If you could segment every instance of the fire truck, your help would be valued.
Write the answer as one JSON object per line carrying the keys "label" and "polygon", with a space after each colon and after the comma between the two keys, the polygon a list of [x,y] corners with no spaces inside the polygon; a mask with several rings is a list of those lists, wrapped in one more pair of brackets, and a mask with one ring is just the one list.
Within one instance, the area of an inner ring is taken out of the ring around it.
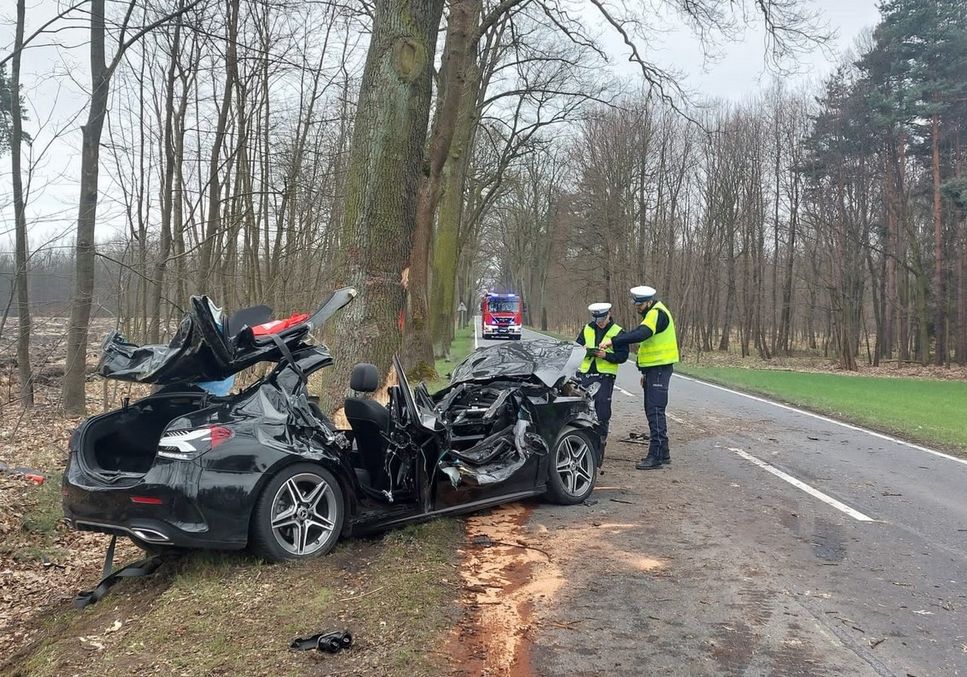
{"label": "fire truck", "polygon": [[522,321],[522,302],[519,296],[511,293],[503,294],[487,292],[481,299],[481,332],[484,339],[504,337],[516,340],[521,339]]}

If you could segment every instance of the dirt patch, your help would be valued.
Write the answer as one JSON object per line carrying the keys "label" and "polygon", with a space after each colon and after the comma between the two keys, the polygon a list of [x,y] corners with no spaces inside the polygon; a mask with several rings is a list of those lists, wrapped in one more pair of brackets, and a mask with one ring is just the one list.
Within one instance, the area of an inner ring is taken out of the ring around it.
{"label": "dirt patch", "polygon": [[[487,514],[469,518],[461,574],[463,580],[465,615],[451,636],[449,651],[454,657],[454,675],[470,675],[524,677],[540,673],[533,664],[531,657],[537,637],[544,626],[560,626],[558,619],[546,615],[570,581],[564,571],[582,561],[593,562],[595,570],[606,576],[617,573],[652,576],[662,575],[668,566],[668,560],[626,547],[632,534],[642,529],[636,521],[596,521],[588,506],[555,507],[549,515],[566,523],[552,524],[532,520],[535,504],[514,504],[499,508]],[[620,486],[604,486],[597,490],[598,501],[607,501],[610,494],[617,495],[627,491]]]}
{"label": "dirt patch", "polygon": [[[68,604],[74,594],[89,587],[100,577],[101,567],[108,538],[104,535],[69,530],[64,523],[61,505],[60,477],[66,463],[68,440],[79,419],[64,416],[59,407],[59,394],[50,388],[38,388],[37,406],[28,412],[9,406],[0,420],[0,461],[11,467],[25,466],[34,469],[47,477],[40,487],[10,473],[0,474],[0,656],[7,657],[28,645],[41,634],[44,626],[41,610]],[[140,556],[140,551],[125,540],[120,544],[116,554],[117,561],[130,561]],[[93,395],[95,384],[89,384],[89,395]]]}
{"label": "dirt patch", "polygon": [[464,588],[464,604],[468,612],[451,635],[450,650],[457,659],[454,675],[525,676],[535,674],[530,659],[535,602],[552,598],[565,582],[560,570],[551,560],[546,551],[529,537],[524,526],[533,506],[513,503],[486,514],[470,517],[467,521],[467,539],[461,571]]}
{"label": "dirt patch", "polygon": [[[68,601],[52,604],[31,617],[38,631],[31,642],[0,665],[0,674],[29,676],[129,674],[226,675],[302,674],[393,675],[410,677],[441,674],[446,656],[429,648],[448,631],[454,615],[456,545],[463,539],[462,523],[450,519],[394,531],[379,539],[358,539],[346,542],[324,559],[271,566],[243,554],[197,553],[166,566],[149,579],[120,582],[102,602],[82,611],[71,608]],[[347,628],[354,634],[354,647],[337,655],[289,650],[293,638]]]}

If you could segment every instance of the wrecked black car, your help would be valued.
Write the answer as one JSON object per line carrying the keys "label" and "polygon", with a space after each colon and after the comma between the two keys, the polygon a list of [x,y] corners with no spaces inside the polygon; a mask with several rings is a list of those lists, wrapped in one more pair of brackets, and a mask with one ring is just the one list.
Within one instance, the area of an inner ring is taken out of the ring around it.
{"label": "wrecked black car", "polygon": [[[71,438],[69,458],[63,481],[64,513],[73,528],[126,536],[148,551],[175,548],[250,549],[270,560],[307,558],[327,553],[341,536],[369,532],[413,521],[466,512],[531,496],[544,496],[563,505],[581,502],[592,493],[601,459],[599,428],[588,394],[571,378],[583,354],[567,343],[536,341],[480,349],[454,369],[449,386],[432,395],[422,383],[413,389],[397,359],[384,404],[373,397],[381,383],[375,366],[363,363],[353,367],[344,409],[349,429],[339,429],[321,411],[307,390],[307,377],[334,362],[326,346],[314,343],[309,334],[356,295],[352,288],[334,293],[317,312],[271,322],[268,307],[249,308],[227,317],[206,297],[193,297],[189,311],[169,345],[136,346],[116,332],[107,337],[98,371],[105,377],[155,385],[152,395],[83,421]],[[236,372],[259,362],[275,364],[265,377],[233,394],[227,393]]]}

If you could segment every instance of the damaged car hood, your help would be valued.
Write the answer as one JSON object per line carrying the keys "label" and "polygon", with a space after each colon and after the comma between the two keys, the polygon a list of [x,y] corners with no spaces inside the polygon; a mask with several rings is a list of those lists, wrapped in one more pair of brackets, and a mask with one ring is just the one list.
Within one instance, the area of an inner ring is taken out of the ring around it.
{"label": "damaged car hood", "polygon": [[551,388],[575,373],[583,358],[585,351],[565,342],[549,339],[510,343],[479,349],[452,370],[451,385],[468,382],[480,382],[503,378],[533,380]]}

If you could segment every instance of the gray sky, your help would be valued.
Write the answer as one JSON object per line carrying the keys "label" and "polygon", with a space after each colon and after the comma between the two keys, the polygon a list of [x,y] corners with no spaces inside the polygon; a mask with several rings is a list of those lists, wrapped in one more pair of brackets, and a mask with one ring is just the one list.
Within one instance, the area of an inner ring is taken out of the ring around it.
{"label": "gray sky", "polygon": [[[699,97],[741,101],[767,86],[775,75],[765,66],[765,31],[757,24],[749,28],[734,42],[718,41],[708,59],[703,51],[701,42],[677,16],[654,18],[655,31],[651,33],[644,56],[671,70],[681,73],[684,86]],[[816,49],[800,57],[796,72],[781,77],[789,84],[819,83],[834,68],[838,55],[852,48],[856,37],[876,24],[878,19],[877,0],[806,0],[807,8],[814,10],[836,35],[825,49]],[[627,63],[628,51],[617,37],[610,41],[616,70],[634,77],[638,72],[638,66]],[[595,20],[594,9],[589,9],[589,20]]]}
{"label": "gray sky", "polygon": [[[31,120],[24,126],[35,138],[33,153],[45,157],[37,166],[28,213],[31,248],[58,234],[72,231],[76,213],[79,165],[80,126],[84,120],[88,78],[82,18],[71,22],[80,28],[49,36],[43,43],[56,41],[68,47],[47,46],[33,49],[25,54],[22,79]],[[654,16],[650,40],[644,45],[644,56],[665,68],[680,73],[685,88],[699,97],[742,101],[767,85],[774,76],[764,65],[764,32],[759,28],[747,29],[736,43],[719,43],[708,60],[699,41],[676,16]],[[817,83],[833,68],[837,55],[851,48],[857,35],[877,22],[876,0],[813,0],[811,4],[838,35],[827,50],[815,50],[801,59],[800,72],[782,77],[788,84]],[[0,158],[0,251],[12,250],[12,211],[10,207],[9,157]],[[103,198],[99,211],[98,238],[110,237],[120,219],[115,218],[117,208],[110,203],[111,183],[110,171],[101,170]],[[587,19],[599,24],[613,55],[613,68],[620,74],[637,78],[637,66],[627,62],[627,51],[611,30],[600,22],[591,9]],[[28,34],[65,5],[65,0],[27,0]],[[8,53],[13,40],[14,2],[6,0],[0,10],[0,53]]]}

